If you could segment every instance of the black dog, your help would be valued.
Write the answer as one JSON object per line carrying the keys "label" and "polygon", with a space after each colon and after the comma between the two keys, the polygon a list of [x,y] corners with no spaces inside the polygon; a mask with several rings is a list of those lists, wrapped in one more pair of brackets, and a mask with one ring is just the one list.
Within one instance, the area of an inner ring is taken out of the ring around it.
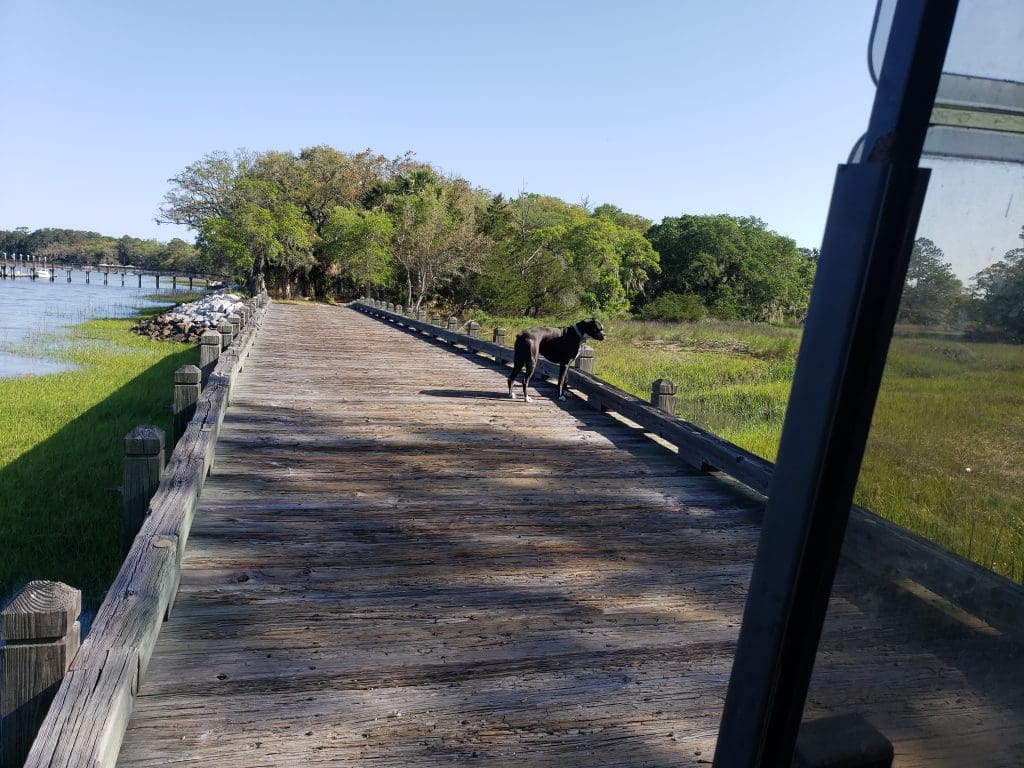
{"label": "black dog", "polygon": [[514,360],[513,369],[508,381],[509,397],[514,399],[513,386],[519,371],[525,367],[523,386],[524,401],[531,402],[527,392],[527,386],[535,369],[539,353],[551,362],[559,364],[558,396],[559,400],[566,400],[565,387],[569,365],[577,356],[584,339],[589,336],[597,340],[604,340],[605,336],[602,324],[595,319],[582,320],[567,328],[537,327],[526,329],[516,336],[514,347]]}

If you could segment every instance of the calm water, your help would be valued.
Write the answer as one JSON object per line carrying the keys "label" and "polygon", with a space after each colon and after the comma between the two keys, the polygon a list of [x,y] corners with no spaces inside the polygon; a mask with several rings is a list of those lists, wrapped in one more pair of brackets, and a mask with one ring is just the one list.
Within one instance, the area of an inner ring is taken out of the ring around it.
{"label": "calm water", "polygon": [[[0,280],[0,378],[51,373],[66,369],[65,363],[24,353],[39,334],[60,335],[70,326],[95,318],[126,317],[133,315],[137,309],[159,303],[144,297],[157,292],[154,277],[144,277],[140,288],[137,276],[127,276],[123,287],[120,275],[111,275],[107,286],[103,285],[103,275],[93,272],[90,284],[86,284],[84,272],[72,272],[72,283],[67,283],[64,270],[59,270],[54,281],[23,278]],[[168,295],[168,304],[172,301],[171,278],[162,278],[159,293]]]}

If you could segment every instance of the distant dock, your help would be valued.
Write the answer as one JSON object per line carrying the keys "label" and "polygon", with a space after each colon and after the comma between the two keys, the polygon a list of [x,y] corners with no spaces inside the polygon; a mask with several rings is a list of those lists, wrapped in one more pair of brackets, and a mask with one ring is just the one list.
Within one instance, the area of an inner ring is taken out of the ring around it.
{"label": "distant dock", "polygon": [[157,290],[161,288],[161,279],[171,281],[172,291],[187,285],[188,290],[194,290],[197,285],[206,288],[220,283],[224,277],[183,271],[161,270],[125,265],[102,264],[96,265],[83,265],[74,263],[27,258],[6,257],[0,259],[0,279],[19,279],[73,282],[73,274],[80,271],[86,284],[91,284],[94,276],[105,285],[116,284],[119,277],[121,287],[137,281],[137,287],[142,288],[144,277],[150,276],[154,278]]}

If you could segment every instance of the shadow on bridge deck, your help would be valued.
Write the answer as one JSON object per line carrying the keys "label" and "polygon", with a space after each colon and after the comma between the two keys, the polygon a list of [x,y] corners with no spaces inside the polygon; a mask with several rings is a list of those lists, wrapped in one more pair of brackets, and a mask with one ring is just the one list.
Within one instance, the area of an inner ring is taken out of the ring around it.
{"label": "shadow on bridge deck", "polygon": [[[275,305],[226,416],[212,473],[187,545],[175,614],[165,625],[129,725],[120,766],[357,764],[427,766],[477,760],[518,766],[697,765],[710,763],[757,538],[761,499],[734,482],[693,470],[639,430],[575,401],[563,406],[543,398],[529,405],[506,399],[504,378],[493,363],[448,351],[344,308]],[[982,679],[973,653],[1016,654],[1016,649],[990,630],[950,618],[937,636],[915,636],[915,614],[940,610],[850,567],[841,576],[822,647],[829,661],[808,703],[813,714],[827,714],[835,701],[855,710],[866,701],[890,718],[880,726],[909,764],[956,765],[992,732],[1022,726],[1020,680]]]}

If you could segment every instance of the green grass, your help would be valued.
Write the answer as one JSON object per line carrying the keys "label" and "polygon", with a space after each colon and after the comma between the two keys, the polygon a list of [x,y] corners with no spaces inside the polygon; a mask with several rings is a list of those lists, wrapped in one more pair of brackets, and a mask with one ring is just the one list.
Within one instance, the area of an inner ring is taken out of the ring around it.
{"label": "green grass", "polygon": [[[0,560],[0,599],[30,579],[59,580],[81,589],[87,605],[96,605],[119,568],[120,492],[124,436],[138,424],[155,424],[170,434],[173,372],[178,366],[197,363],[198,351],[187,345],[153,341],[129,333],[133,319],[88,321],[71,329],[68,339],[48,339],[46,353],[75,365],[76,369],[52,375],[0,379],[0,435],[0,535],[5,555]],[[157,313],[163,308],[151,308],[148,313]]]}
{"label": "green grass", "polygon": [[[893,340],[855,499],[858,503],[968,558],[1020,582],[1024,577],[1024,473],[1019,458],[1024,452],[1024,346],[968,343],[938,336],[910,332]],[[678,384],[676,414],[764,458],[775,460],[800,338],[799,329],[736,322],[664,323],[610,320],[607,341],[596,343],[595,374],[624,390],[647,400],[653,380],[664,377]],[[579,318],[493,318],[478,316],[485,339],[496,324],[508,329],[510,340],[516,331],[530,325],[565,325]]]}
{"label": "green grass", "polygon": [[1018,457],[1024,452],[1024,346],[897,338],[893,343],[876,410],[856,497],[859,503],[949,549],[1020,582],[1024,577],[1024,514],[1020,505],[1024,495],[1024,473]]}
{"label": "green grass", "polygon": [[[186,289],[178,289],[180,290],[161,293],[148,294],[146,298],[152,301],[162,302],[166,304],[180,304],[194,302],[208,295],[208,291],[189,291]],[[164,311],[167,307],[162,307],[160,311]]]}
{"label": "green grass", "polygon": [[596,350],[595,373],[603,379],[640,397],[649,398],[652,381],[662,377],[677,384],[677,415],[766,458],[774,459],[792,377],[799,334],[793,329],[753,324],[714,322],[691,324],[644,323],[636,321],[607,322],[608,340],[594,343]]}

